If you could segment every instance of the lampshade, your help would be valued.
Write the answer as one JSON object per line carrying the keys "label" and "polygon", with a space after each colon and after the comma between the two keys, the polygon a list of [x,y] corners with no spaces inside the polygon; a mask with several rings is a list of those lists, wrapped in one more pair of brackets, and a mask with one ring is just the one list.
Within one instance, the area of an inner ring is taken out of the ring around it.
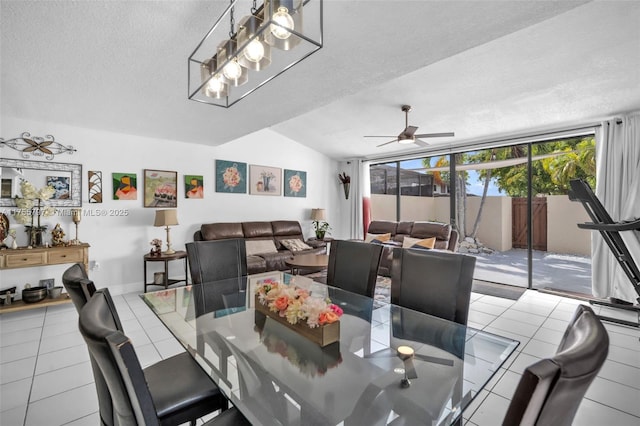
{"label": "lampshade", "polygon": [[176,210],[157,210],[156,212],[154,226],[160,227],[161,226],[171,226],[178,225],[177,212]]}
{"label": "lampshade", "polygon": [[323,0],[264,0],[260,6],[257,1],[243,0],[230,0],[229,5],[193,51],[188,60],[188,98],[195,101],[228,108],[323,47]]}
{"label": "lampshade", "polygon": [[326,219],[326,210],[321,208],[313,208],[311,214],[311,219],[314,221],[325,221]]}

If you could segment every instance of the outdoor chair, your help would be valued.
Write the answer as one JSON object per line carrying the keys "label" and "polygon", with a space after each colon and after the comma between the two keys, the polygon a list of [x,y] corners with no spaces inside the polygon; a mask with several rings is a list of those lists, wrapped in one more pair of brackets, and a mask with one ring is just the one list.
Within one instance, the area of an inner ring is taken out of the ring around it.
{"label": "outdoor chair", "polygon": [[466,325],[468,317],[471,290],[476,260],[473,256],[431,250],[395,248],[393,253],[391,293],[391,303]]}
{"label": "outdoor chair", "polygon": [[543,359],[526,368],[512,398],[503,422],[504,426],[511,425],[551,425],[556,426],[571,425],[577,410],[587,390],[605,361],[608,353],[609,339],[606,329],[589,306],[579,305],[567,328],[556,353],[552,358]]}

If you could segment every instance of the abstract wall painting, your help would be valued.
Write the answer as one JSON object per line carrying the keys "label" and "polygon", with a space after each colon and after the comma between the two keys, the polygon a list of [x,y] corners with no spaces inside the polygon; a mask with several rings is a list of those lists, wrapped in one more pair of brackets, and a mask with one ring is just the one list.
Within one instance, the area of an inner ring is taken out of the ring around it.
{"label": "abstract wall painting", "polygon": [[112,173],[113,189],[113,200],[137,200],[137,177],[136,173]]}
{"label": "abstract wall painting", "polygon": [[103,199],[102,190],[102,171],[88,171],[88,189],[89,203],[102,203]]}
{"label": "abstract wall painting", "polygon": [[197,175],[184,175],[185,191],[185,198],[198,199],[204,199],[203,176]]}

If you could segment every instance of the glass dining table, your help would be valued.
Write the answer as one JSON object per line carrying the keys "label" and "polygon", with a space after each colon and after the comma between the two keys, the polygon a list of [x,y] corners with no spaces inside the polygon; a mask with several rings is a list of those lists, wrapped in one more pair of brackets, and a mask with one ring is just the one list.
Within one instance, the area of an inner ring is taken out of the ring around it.
{"label": "glass dining table", "polygon": [[[420,424],[441,425],[462,424],[462,413],[520,343],[510,339],[315,282],[307,277],[275,272],[144,293],[141,297],[168,329],[211,377],[225,395],[253,425],[349,425]],[[328,298],[345,311],[340,318],[340,340],[322,347],[281,323],[255,310],[255,288],[266,282],[275,282],[304,288],[314,297]],[[403,352],[408,346],[411,352],[409,357]]]}

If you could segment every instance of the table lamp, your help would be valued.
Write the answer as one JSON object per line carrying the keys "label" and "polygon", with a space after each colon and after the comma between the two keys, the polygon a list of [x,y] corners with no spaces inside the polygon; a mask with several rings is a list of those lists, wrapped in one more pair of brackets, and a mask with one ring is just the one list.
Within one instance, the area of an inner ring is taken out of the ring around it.
{"label": "table lamp", "polygon": [[75,239],[71,241],[72,246],[73,245],[78,245],[80,244],[80,240],[78,238],[78,225],[81,221],[82,214],[82,210],[80,209],[71,209],[72,220],[75,225]]}
{"label": "table lamp", "polygon": [[316,233],[316,238],[323,239],[326,232],[329,226],[319,224],[321,222],[325,223],[326,219],[326,210],[321,208],[314,208],[311,213],[311,217],[314,229]]}
{"label": "table lamp", "polygon": [[170,226],[174,226],[179,224],[177,218],[177,210],[157,210],[156,212],[154,226],[158,227],[161,226],[165,226],[167,235],[166,239],[167,243],[167,250],[163,253],[168,254],[173,254],[176,252],[171,248],[170,231]]}

